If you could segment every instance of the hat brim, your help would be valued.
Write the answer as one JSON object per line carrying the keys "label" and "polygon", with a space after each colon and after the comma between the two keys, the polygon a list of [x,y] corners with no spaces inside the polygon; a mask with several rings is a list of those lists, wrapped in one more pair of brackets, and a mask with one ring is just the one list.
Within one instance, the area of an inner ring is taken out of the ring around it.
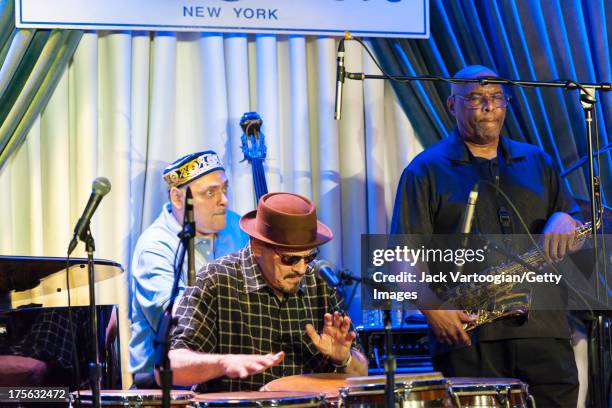
{"label": "hat brim", "polygon": [[253,210],[241,217],[239,223],[240,227],[247,235],[265,243],[281,248],[292,249],[308,249],[320,246],[330,241],[333,237],[332,231],[324,224],[317,220],[317,232],[315,240],[306,244],[290,245],[282,243],[276,242],[262,235],[256,231],[256,216],[257,210]]}

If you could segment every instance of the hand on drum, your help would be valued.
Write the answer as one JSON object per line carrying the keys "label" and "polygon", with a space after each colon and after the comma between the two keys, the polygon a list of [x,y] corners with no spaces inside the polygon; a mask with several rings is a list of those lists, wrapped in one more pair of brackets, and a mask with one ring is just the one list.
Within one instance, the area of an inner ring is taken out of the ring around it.
{"label": "hand on drum", "polygon": [[471,339],[464,328],[466,323],[473,321],[475,319],[463,311],[455,310],[424,310],[423,313],[426,316],[429,326],[439,341],[451,345],[460,345],[467,346],[471,345]]}
{"label": "hand on drum", "polygon": [[275,354],[270,353],[265,355],[248,355],[232,354],[222,355],[220,359],[220,364],[224,372],[224,375],[231,378],[239,378],[243,379],[249,376],[260,373],[271,367],[279,364],[284,358],[285,355],[282,351]]}
{"label": "hand on drum", "polygon": [[344,316],[337,312],[333,314],[327,313],[324,316],[324,324],[322,332],[318,334],[312,324],[306,324],[306,332],[319,352],[326,356],[330,357],[336,364],[341,364],[347,361],[351,352],[352,341],[357,337],[354,331],[349,332],[351,320],[348,316]]}

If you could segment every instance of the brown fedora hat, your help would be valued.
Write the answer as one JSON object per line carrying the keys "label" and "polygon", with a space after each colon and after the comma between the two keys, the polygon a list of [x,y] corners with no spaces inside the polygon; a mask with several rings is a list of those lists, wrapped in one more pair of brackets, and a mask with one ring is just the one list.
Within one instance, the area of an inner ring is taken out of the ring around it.
{"label": "brown fedora hat", "polygon": [[319,246],[332,239],[333,234],[327,226],[317,220],[315,205],[307,198],[297,194],[282,192],[264,194],[259,201],[257,209],[246,214],[240,219],[240,226],[242,230],[252,237],[264,242],[278,247],[294,249],[307,249]]}

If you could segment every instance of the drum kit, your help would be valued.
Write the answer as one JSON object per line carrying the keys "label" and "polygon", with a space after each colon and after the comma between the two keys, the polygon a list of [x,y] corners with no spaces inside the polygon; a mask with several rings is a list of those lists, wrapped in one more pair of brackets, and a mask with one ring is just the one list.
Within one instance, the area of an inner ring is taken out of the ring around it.
{"label": "drum kit", "polygon": [[[203,408],[213,407],[224,408],[242,407],[331,408],[374,408],[385,407],[385,376],[352,377],[345,374],[306,374],[280,378],[265,385],[260,391],[195,394],[185,391],[173,391],[171,397],[171,405],[178,408],[182,407]],[[515,379],[491,378],[444,378],[439,372],[397,375],[395,388],[396,406],[400,408],[536,408],[535,402],[529,393],[527,384]],[[162,395],[160,390],[110,390],[101,392],[101,405],[105,407],[118,408],[152,408],[161,406]],[[82,391],[79,396],[73,393],[71,406],[91,406],[91,391]]]}

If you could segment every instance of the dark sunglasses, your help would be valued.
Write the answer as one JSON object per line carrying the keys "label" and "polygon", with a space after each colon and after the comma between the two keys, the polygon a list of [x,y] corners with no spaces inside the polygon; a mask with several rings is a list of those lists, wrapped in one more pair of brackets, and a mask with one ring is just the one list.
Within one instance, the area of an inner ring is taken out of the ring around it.
{"label": "dark sunglasses", "polygon": [[294,255],[290,255],[281,253],[276,250],[273,251],[280,257],[281,264],[288,266],[292,266],[296,264],[303,259],[306,265],[315,260],[319,253],[319,249],[317,247],[313,252],[309,254],[304,256]]}

